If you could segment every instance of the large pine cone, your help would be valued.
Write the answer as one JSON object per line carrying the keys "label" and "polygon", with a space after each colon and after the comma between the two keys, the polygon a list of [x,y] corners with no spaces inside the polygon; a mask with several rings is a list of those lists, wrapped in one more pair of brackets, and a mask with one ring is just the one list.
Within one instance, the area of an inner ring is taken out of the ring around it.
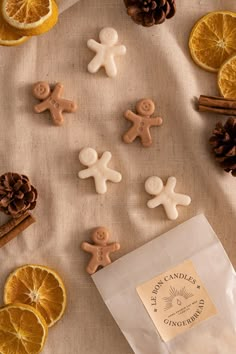
{"label": "large pine cone", "polygon": [[210,144],[212,145],[217,161],[219,161],[223,169],[227,172],[231,172],[234,177],[236,177],[236,118],[229,118],[224,126],[220,121],[216,126],[213,132],[213,136],[210,139]]}
{"label": "large pine cone", "polygon": [[6,173],[0,177],[0,211],[4,212],[4,213],[13,217],[19,217],[28,210],[34,209],[36,205],[37,194],[37,190],[30,184],[28,177],[24,175],[20,175],[16,173]]}
{"label": "large pine cone", "polygon": [[164,23],[165,19],[169,19],[175,15],[176,11],[176,4],[175,0],[124,0],[127,10],[128,15],[133,19],[133,21],[144,26],[149,27],[155,24],[159,24]]}

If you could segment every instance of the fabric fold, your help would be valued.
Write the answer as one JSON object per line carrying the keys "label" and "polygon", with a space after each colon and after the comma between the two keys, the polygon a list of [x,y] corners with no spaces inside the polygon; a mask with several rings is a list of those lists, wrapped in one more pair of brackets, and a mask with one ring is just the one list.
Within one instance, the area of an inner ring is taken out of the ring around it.
{"label": "fabric fold", "polygon": [[64,12],[68,9],[74,5],[78,2],[80,1],[78,0],[58,0],[59,10],[60,14]]}

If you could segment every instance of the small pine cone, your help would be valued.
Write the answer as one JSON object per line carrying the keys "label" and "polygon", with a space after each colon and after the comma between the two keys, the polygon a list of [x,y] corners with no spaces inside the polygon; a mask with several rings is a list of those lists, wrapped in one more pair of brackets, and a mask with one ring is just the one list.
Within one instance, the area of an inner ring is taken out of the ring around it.
{"label": "small pine cone", "polygon": [[133,21],[146,27],[149,27],[154,25],[164,23],[165,19],[169,19],[175,15],[176,11],[176,4],[175,0],[124,0],[127,10],[128,15],[133,19]]}
{"label": "small pine cone", "polygon": [[236,177],[236,118],[229,118],[224,125],[220,122],[218,122],[213,132],[213,136],[209,140],[215,154],[216,160],[219,161],[223,169],[227,172],[231,172],[234,177]]}
{"label": "small pine cone", "polygon": [[37,195],[37,191],[30,183],[28,177],[24,175],[20,175],[16,173],[6,173],[0,177],[0,211],[4,212],[5,214],[10,215],[15,218],[19,217],[23,214],[28,210],[34,209],[36,205]]}

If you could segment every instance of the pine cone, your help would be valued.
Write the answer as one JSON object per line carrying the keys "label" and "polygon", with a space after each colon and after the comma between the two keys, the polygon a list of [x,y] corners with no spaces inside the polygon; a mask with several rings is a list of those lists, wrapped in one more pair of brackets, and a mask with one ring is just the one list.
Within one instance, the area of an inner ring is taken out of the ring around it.
{"label": "pine cone", "polygon": [[37,195],[37,191],[30,183],[28,177],[24,175],[20,175],[16,173],[6,173],[0,177],[0,211],[4,212],[5,214],[10,215],[15,218],[20,216],[26,212],[27,210],[31,210],[35,208],[36,204]]}
{"label": "pine cone", "polygon": [[220,121],[216,126],[213,132],[213,136],[209,140],[215,154],[217,162],[219,161],[223,169],[227,172],[231,172],[234,177],[236,177],[236,118],[229,118],[224,126]]}
{"label": "pine cone", "polygon": [[169,19],[175,15],[176,11],[176,5],[175,0],[124,0],[127,10],[128,15],[133,19],[133,21],[144,26],[149,27],[155,24],[159,24],[164,23],[165,19]]}

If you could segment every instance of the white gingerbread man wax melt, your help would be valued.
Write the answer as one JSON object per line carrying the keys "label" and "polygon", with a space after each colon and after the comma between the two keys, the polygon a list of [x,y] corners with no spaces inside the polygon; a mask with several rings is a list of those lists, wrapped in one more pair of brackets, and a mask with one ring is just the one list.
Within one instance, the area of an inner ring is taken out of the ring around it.
{"label": "white gingerbread man wax melt", "polygon": [[115,77],[117,74],[117,69],[115,61],[115,56],[120,56],[126,54],[126,47],[123,45],[116,45],[118,41],[118,34],[116,30],[112,28],[107,27],[100,31],[99,37],[101,44],[92,39],[88,40],[87,44],[90,49],[97,53],[88,66],[88,71],[91,73],[95,73],[102,67],[104,67],[107,75],[110,77]]}
{"label": "white gingerbread man wax melt", "polygon": [[89,167],[81,171],[78,173],[79,178],[84,179],[91,177],[93,177],[95,182],[95,188],[97,193],[102,194],[107,193],[107,181],[110,181],[116,183],[120,182],[122,179],[122,175],[118,172],[108,167],[107,166],[110,161],[112,157],[111,153],[107,151],[103,153],[99,160],[96,150],[89,148],[84,148],[80,151],[79,158],[81,164]]}
{"label": "white gingerbread man wax melt", "polygon": [[178,212],[176,207],[177,205],[188,206],[191,202],[191,198],[186,195],[177,193],[174,191],[177,181],[175,177],[169,177],[165,186],[164,185],[160,177],[152,176],[147,179],[145,183],[145,189],[148,194],[156,196],[154,198],[148,201],[147,206],[150,208],[154,208],[160,206],[158,205],[163,205],[168,218],[171,220],[174,220],[178,218]]}

